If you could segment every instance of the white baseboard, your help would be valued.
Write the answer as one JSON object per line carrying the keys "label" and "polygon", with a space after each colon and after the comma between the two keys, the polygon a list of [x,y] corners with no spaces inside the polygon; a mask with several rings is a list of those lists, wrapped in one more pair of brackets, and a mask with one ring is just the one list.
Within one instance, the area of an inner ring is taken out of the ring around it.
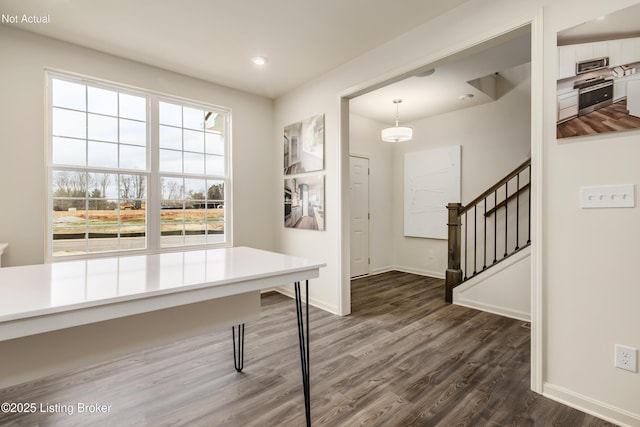
{"label": "white baseboard", "polygon": [[547,383],[543,383],[543,395],[553,400],[574,408],[609,422],[625,427],[640,427],[640,414],[635,414],[625,410],[591,398],[553,384]]}
{"label": "white baseboard", "polygon": [[[413,268],[414,267],[410,267],[395,265],[389,265],[391,266],[381,267],[372,270],[367,276],[371,276],[385,273],[393,271],[396,271],[414,274],[424,276],[442,279],[445,279],[445,274],[442,272],[436,272]],[[361,277],[367,277],[365,276],[358,276]]]}
{"label": "white baseboard", "polygon": [[[339,310],[337,306],[330,304],[325,303],[327,302],[311,297],[307,303],[312,306],[334,314],[339,315]],[[291,284],[287,286],[280,286],[272,290],[294,299],[295,299],[295,293]],[[304,297],[305,293],[301,285],[301,290]]]}
{"label": "white baseboard", "polygon": [[382,267],[371,270],[370,274],[368,275],[376,275],[386,273],[392,271],[394,271],[394,267],[392,266],[385,266],[387,267]]}
{"label": "white baseboard", "polygon": [[392,270],[419,275],[441,279],[445,279],[445,272],[443,271],[436,272],[410,267],[395,265]]}
{"label": "white baseboard", "polygon": [[529,313],[513,310],[507,308],[484,303],[459,297],[455,301],[455,305],[458,305],[503,316],[523,321],[530,322],[531,318]]}

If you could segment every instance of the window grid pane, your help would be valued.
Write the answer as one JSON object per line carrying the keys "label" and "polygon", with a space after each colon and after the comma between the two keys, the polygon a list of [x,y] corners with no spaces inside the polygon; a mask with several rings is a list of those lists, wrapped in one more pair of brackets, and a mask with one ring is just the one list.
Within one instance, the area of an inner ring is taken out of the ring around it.
{"label": "window grid pane", "polygon": [[[147,170],[146,99],[112,90],[52,79],[52,165],[119,168],[124,169]],[[133,146],[142,147],[137,149],[129,148]],[[120,117],[120,110],[126,115]]]}
{"label": "window grid pane", "polygon": [[165,247],[179,245],[194,245],[210,243],[223,243],[225,239],[225,210],[224,181],[189,178],[163,177],[161,181],[162,204],[161,219],[161,246]]}
{"label": "window grid pane", "polygon": [[[146,248],[146,228],[147,222],[146,201],[146,179],[145,175],[96,173],[88,173],[74,171],[54,170],[54,187],[52,232],[54,256],[114,251]],[[55,194],[68,197],[55,197]]]}

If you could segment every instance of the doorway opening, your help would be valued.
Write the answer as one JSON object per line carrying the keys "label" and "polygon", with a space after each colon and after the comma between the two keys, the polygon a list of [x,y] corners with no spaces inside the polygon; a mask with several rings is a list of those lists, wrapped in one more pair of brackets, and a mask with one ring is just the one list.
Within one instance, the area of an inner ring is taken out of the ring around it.
{"label": "doorway opening", "polygon": [[[341,115],[344,126],[341,130],[342,139],[349,142],[342,147],[343,159],[351,155],[368,157],[371,171],[369,242],[370,263],[369,270],[370,275],[396,270],[443,278],[447,267],[446,241],[431,240],[429,247],[425,247],[424,240],[403,236],[404,158],[412,152],[438,145],[462,145],[462,181],[461,202],[471,200],[496,181],[483,186],[475,174],[482,168],[495,172],[497,180],[516,165],[505,162],[500,170],[493,164],[487,168],[487,157],[515,159],[519,162],[532,156],[540,160],[541,135],[537,128],[541,127],[540,94],[532,91],[532,86],[541,91],[541,31],[533,22],[492,39],[343,97]],[[414,89],[400,94],[392,92],[434,78],[443,70],[454,70],[454,65],[465,71],[472,70],[476,61],[481,72],[473,78],[464,79],[464,83],[471,87],[467,93],[457,93],[455,107],[447,102],[436,103],[439,92],[433,89],[420,97],[433,103],[431,113],[412,111],[407,93],[418,93]],[[532,246],[531,273],[527,280],[531,295],[532,351],[532,389],[536,391],[541,389],[540,349],[539,286],[532,288],[541,266],[535,240]],[[403,98],[403,109],[400,114],[402,125],[414,127],[414,140],[404,144],[386,145],[380,141],[380,130],[392,124],[395,111],[388,111],[387,104],[394,108],[392,99]],[[507,136],[518,147],[507,147],[507,152],[495,146],[482,147],[488,137],[475,137],[500,132],[507,134],[515,129],[519,135],[514,138]],[[350,277],[351,261],[347,267],[345,258],[342,289],[343,303],[351,300]],[[532,200],[535,224],[539,227],[538,196],[534,188]],[[495,67],[503,57],[509,59],[523,58],[520,62]],[[460,107],[461,102],[486,97],[493,99]],[[519,96],[519,111],[516,115],[508,104]],[[379,110],[368,115],[362,105],[370,105]],[[349,246],[356,244],[350,232],[342,235],[349,240]],[[539,164],[532,169],[534,181],[540,168]],[[460,138],[460,131],[467,129],[469,138]],[[478,145],[471,150],[469,141],[479,140]],[[482,113],[492,117],[492,121],[482,120]],[[375,221],[384,217],[383,226]],[[534,77],[532,65],[540,75]],[[347,177],[345,168],[342,172],[346,182]],[[534,54],[532,46],[539,50]],[[384,182],[384,188],[377,187]]]}
{"label": "doorway opening", "polygon": [[[349,97],[349,186],[351,207],[350,226],[361,230],[350,230],[350,269],[357,268],[348,277],[398,270],[442,278],[447,268],[446,219],[446,203],[470,201],[531,156],[531,27],[525,26],[432,64],[426,65],[390,81],[361,91]],[[460,186],[461,200],[438,200],[439,219],[437,236],[432,238],[416,238],[404,228],[409,214],[406,201],[409,196],[405,162],[413,156],[452,146],[461,146]],[[366,158],[370,167],[371,192],[369,202],[370,212],[368,228],[362,225],[363,214],[354,193],[353,157]],[[414,128],[414,140],[402,143],[386,143],[381,141],[380,130],[393,124],[395,99],[403,99],[401,115],[402,124]],[[361,267],[365,253],[371,253],[370,267],[366,273]],[[371,229],[370,237],[363,241],[362,229]]]}

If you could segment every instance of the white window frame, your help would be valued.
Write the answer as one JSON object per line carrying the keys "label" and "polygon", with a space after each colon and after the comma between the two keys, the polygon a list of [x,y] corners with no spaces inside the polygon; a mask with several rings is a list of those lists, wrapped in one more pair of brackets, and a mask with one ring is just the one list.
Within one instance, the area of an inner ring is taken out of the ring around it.
{"label": "white window frame", "polygon": [[[232,112],[230,108],[170,95],[64,71],[45,69],[46,106],[45,115],[45,142],[47,205],[46,226],[45,259],[49,262],[131,255],[194,250],[219,247],[233,247],[233,201],[231,147],[231,122]],[[54,165],[52,155],[53,142],[52,131],[52,79],[57,79],[143,97],[147,100],[147,117],[146,124],[147,146],[147,170],[115,169],[86,167],[71,167]],[[90,252],[74,255],[65,255],[53,256],[53,170],[84,171],[90,173],[103,172],[145,175],[147,181],[146,186],[146,249],[119,250],[100,252]],[[217,112],[224,115],[224,175],[199,175],[160,172],[159,167],[159,102],[166,102],[188,107]],[[168,175],[178,177],[215,180],[224,182],[224,242],[161,247],[160,202],[161,198],[160,177]]]}

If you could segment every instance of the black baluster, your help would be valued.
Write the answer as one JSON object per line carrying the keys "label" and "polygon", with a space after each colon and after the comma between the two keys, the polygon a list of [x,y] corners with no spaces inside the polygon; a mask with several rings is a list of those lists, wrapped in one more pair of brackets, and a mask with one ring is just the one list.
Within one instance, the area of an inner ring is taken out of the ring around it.
{"label": "black baluster", "polygon": [[477,203],[474,207],[474,249],[473,254],[474,258],[473,262],[474,266],[473,276],[477,273],[476,263],[477,261]]}
{"label": "black baluster", "polygon": [[494,213],[493,211],[494,219],[494,258],[493,263],[495,264],[497,261],[497,188],[494,193]]}
{"label": "black baluster", "polygon": [[519,248],[519,205],[520,183],[520,173],[518,173],[517,176],[517,180],[516,201],[516,245],[514,250],[518,250]]}
{"label": "black baluster", "polygon": [[507,252],[508,230],[508,182],[509,181],[505,182],[505,203],[504,208],[505,206],[505,248],[504,257],[508,256]]}
{"label": "black baluster", "polygon": [[465,235],[464,242],[465,250],[465,254],[464,259],[465,257],[464,266],[464,277],[463,281],[467,279],[467,255],[468,237],[467,239],[468,234],[468,230],[467,223],[468,225],[467,216],[468,211],[465,211]]}
{"label": "black baluster", "polygon": [[487,217],[486,219],[487,209],[487,197],[485,197],[484,202],[484,234],[483,243],[484,243],[483,270],[486,269],[486,261],[487,243],[486,239],[487,235],[486,227],[487,223]]}

